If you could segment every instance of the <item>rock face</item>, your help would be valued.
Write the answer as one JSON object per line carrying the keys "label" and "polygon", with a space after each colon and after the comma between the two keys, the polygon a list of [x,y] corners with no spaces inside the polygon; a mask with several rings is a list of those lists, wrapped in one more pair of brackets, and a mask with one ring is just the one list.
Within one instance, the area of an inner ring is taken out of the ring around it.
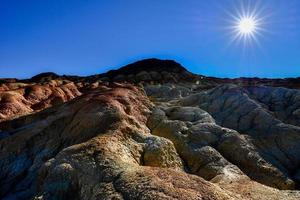
{"label": "rock face", "polygon": [[66,81],[56,80],[52,80],[47,83],[42,84],[34,83],[22,83],[18,82],[14,83],[3,84],[0,87],[0,121],[15,118],[24,115],[39,111],[46,108],[63,103],[81,95],[81,93],[76,85],[72,82],[65,80]]}
{"label": "rock face", "polygon": [[4,79],[0,86],[0,199],[169,199],[197,199],[214,200],[237,199],[300,199],[299,185],[300,181],[300,106],[299,101],[300,91],[287,80],[283,81],[274,80],[274,85],[288,82],[287,87],[278,87],[262,86],[267,81],[257,79],[249,81],[225,80],[200,76],[191,73],[175,62],[152,59],[138,62],[104,74],[87,77],[61,76],[51,73],[45,73],[26,80]]}

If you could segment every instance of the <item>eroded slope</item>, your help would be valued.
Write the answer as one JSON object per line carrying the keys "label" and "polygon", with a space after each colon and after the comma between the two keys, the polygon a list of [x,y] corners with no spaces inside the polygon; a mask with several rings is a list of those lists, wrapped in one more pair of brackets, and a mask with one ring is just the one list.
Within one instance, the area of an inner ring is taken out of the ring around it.
{"label": "eroded slope", "polygon": [[198,76],[186,71],[182,66],[173,62],[152,59],[132,64],[118,71],[113,71],[106,74],[88,77],[62,77],[52,74],[43,74],[22,82],[15,81],[11,83],[7,81],[1,85],[0,113],[2,118],[0,124],[0,199],[198,199],[299,199],[300,165],[299,90],[280,87],[261,86],[284,84],[289,80],[232,80],[230,84],[224,84],[230,81]]}

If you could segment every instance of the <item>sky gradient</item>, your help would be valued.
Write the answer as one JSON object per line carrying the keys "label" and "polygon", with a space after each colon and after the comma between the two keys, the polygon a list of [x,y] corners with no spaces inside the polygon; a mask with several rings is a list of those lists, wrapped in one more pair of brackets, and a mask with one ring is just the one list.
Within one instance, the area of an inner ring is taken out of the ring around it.
{"label": "sky gradient", "polygon": [[[127,64],[141,59],[154,57],[164,59],[173,59],[180,63],[192,72],[209,76],[226,77],[300,77],[300,0],[205,0],[166,0],[162,1],[144,0],[106,0],[0,0],[0,77],[6,77],[27,78],[42,72],[51,71],[59,74],[80,75],[88,75],[105,72],[110,69],[115,69]],[[257,37],[258,44],[253,41],[246,44],[241,41],[230,43],[232,36],[228,27],[232,26],[232,15],[236,16],[243,4],[251,11],[256,7],[260,11],[259,15],[264,19],[261,25],[264,30]]]}

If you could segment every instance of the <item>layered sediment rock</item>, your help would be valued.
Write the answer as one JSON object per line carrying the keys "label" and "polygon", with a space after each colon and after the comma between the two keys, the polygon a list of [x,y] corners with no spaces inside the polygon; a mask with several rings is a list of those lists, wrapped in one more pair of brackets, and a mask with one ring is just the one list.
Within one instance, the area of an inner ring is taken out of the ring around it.
{"label": "layered sediment rock", "polygon": [[[0,199],[204,199],[208,200],[239,199],[299,199],[300,167],[300,156],[299,91],[289,83],[286,88],[278,87],[262,86],[266,82],[255,79],[249,81],[225,80],[200,76],[191,73],[175,62],[152,59],[138,62],[105,74],[86,77],[70,77],[47,73],[25,80],[6,79],[2,81],[0,88],[0,174]],[[274,80],[273,85],[279,84],[279,80]]]}
{"label": "layered sediment rock", "polygon": [[82,95],[78,88],[73,82],[67,81],[56,80],[52,80],[48,82],[43,84],[33,83],[18,83],[20,82],[4,84],[0,87],[0,121],[14,118],[36,112],[52,106],[57,105],[70,100],[76,97]]}

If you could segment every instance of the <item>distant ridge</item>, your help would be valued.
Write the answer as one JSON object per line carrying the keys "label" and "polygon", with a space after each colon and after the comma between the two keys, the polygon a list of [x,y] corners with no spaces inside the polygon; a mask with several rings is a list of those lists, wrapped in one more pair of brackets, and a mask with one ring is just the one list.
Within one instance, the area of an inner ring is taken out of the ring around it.
{"label": "distant ridge", "polygon": [[187,72],[188,70],[178,63],[173,60],[164,60],[153,58],[149,58],[151,59],[144,59],[127,65],[120,68],[116,70],[111,70],[106,73],[103,74],[103,76],[107,76],[110,77],[115,76],[119,74],[129,75],[130,74],[134,74],[138,73],[142,71],[151,72],[151,71],[160,72],[164,71],[169,72],[179,73],[182,72]]}
{"label": "distant ridge", "polygon": [[32,78],[20,80],[15,78],[0,78],[0,84],[20,82],[28,83],[32,82],[41,83],[47,81],[58,79],[76,82],[90,82],[90,83],[99,81],[112,82],[132,82],[136,83],[143,82],[149,82],[153,81],[158,83],[171,82],[188,82],[195,83],[197,82],[202,84],[209,88],[219,84],[234,83],[239,85],[248,86],[266,85],[276,87],[300,88],[300,78],[263,78],[253,77],[249,78],[245,77],[235,78],[221,78],[205,76],[199,74],[195,74],[189,71],[179,63],[173,60],[152,58],[149,58],[134,62],[114,70],[111,70],[105,73],[92,75],[84,77],[85,76],[63,75],[59,75],[53,72],[46,72],[33,76]]}

